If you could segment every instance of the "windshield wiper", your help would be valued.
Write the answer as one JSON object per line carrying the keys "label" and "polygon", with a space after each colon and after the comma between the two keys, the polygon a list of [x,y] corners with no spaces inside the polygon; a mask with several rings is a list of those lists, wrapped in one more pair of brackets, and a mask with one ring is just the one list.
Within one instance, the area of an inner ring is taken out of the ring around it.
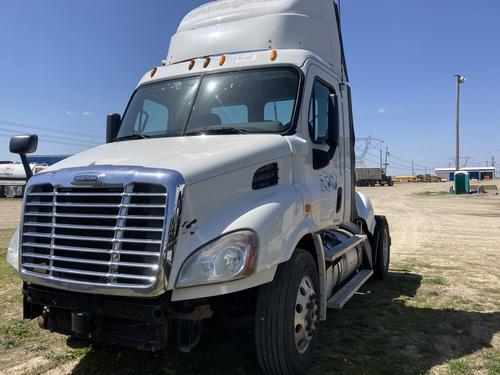
{"label": "windshield wiper", "polygon": [[145,135],[141,133],[136,132],[129,135],[115,139],[115,141],[122,141],[138,139],[148,139],[152,137]]}
{"label": "windshield wiper", "polygon": [[222,134],[220,135],[229,134],[248,134],[246,131],[232,127],[226,127],[222,128],[210,128],[198,131],[195,131],[186,133],[186,136],[193,136],[205,134],[212,135],[217,135]]}

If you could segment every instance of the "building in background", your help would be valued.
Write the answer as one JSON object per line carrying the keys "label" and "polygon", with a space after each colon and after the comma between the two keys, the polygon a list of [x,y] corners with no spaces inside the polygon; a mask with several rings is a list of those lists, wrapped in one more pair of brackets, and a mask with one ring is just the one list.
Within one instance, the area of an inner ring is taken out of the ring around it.
{"label": "building in background", "polygon": [[[466,167],[461,169],[461,171],[465,171],[469,173],[470,179],[479,180],[490,180],[496,178],[495,167]],[[454,181],[454,174],[456,170],[455,168],[436,168],[435,173],[439,178],[448,180],[449,181]]]}

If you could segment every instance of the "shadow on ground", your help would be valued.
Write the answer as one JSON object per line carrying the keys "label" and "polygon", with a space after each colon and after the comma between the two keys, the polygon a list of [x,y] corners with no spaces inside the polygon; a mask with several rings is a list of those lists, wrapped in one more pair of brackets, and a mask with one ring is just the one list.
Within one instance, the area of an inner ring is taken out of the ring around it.
{"label": "shadow on ground", "polygon": [[[422,279],[419,275],[404,273],[391,273],[387,282],[371,282],[362,289],[363,294],[356,296],[341,312],[329,312],[328,321],[322,324],[320,343],[311,374],[417,374],[424,373],[434,366],[489,347],[493,335],[500,331],[500,313],[487,313],[426,309],[406,306],[404,300],[415,296]],[[260,374],[256,361],[252,332],[222,330],[217,334],[212,334],[203,338],[199,346],[190,354],[179,354],[173,345],[163,352],[154,354],[96,345],[83,357],[72,373],[79,375],[96,373],[119,374],[147,373],[162,374]]]}

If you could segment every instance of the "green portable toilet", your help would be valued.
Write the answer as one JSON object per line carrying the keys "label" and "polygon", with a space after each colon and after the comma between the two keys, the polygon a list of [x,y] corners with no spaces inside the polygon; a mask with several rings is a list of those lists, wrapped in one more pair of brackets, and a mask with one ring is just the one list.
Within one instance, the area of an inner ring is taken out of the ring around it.
{"label": "green portable toilet", "polygon": [[455,194],[469,194],[470,190],[470,182],[469,173],[465,171],[458,171],[454,173],[454,190]]}

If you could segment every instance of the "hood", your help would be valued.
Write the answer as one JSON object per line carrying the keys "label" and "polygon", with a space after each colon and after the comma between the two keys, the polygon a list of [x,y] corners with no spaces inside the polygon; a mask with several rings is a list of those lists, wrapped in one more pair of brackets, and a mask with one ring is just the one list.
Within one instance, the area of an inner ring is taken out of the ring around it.
{"label": "hood", "polygon": [[253,165],[287,156],[291,153],[288,143],[282,135],[276,135],[260,134],[258,135],[226,135],[165,138],[138,140],[119,142],[102,145],[68,158],[50,167],[46,171],[53,171],[65,168],[103,165],[134,166],[169,169],[176,170],[182,174],[187,184],[193,184],[220,175]]}

